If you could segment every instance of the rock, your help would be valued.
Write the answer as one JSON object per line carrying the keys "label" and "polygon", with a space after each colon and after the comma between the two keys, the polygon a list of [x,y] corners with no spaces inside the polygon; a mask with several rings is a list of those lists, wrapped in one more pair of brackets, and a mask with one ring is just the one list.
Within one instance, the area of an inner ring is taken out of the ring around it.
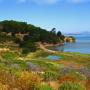
{"label": "rock", "polygon": [[64,41],[67,42],[68,42],[72,43],[76,41],[74,37],[72,36],[67,36],[69,37],[65,37]]}

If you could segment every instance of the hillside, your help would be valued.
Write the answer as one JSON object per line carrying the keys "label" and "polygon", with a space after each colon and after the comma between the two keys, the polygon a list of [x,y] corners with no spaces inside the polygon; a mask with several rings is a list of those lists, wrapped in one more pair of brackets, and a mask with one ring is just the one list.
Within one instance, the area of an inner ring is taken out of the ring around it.
{"label": "hillside", "polygon": [[48,31],[39,27],[33,26],[35,25],[28,24],[25,22],[13,21],[12,19],[11,21],[5,20],[6,21],[1,21],[0,24],[0,41],[1,45],[2,43],[6,46],[7,43],[17,45],[21,48],[23,48],[23,52],[25,53],[35,51],[37,47],[36,46],[36,42],[46,43],[51,44],[55,44],[59,43],[64,42],[64,39],[65,37],[59,30],[56,34],[56,29],[54,28],[50,31]]}

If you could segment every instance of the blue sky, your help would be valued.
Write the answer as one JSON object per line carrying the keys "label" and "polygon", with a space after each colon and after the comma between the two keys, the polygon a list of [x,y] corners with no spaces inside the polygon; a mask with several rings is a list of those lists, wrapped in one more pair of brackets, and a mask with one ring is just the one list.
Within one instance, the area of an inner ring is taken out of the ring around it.
{"label": "blue sky", "polygon": [[90,31],[90,0],[0,0],[0,21],[5,20],[9,20],[13,19],[14,20],[23,21],[33,24],[37,26],[39,26],[43,28],[47,28],[45,29],[50,30],[54,27],[55,27],[58,29],[56,30],[61,30],[63,32],[75,32]]}

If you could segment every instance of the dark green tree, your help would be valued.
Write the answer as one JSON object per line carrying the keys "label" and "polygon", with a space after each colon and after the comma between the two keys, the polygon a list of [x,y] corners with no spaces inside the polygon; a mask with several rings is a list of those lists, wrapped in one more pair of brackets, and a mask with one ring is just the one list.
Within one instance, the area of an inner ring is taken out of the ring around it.
{"label": "dark green tree", "polygon": [[61,31],[58,31],[57,34],[58,37],[61,37],[62,34]]}

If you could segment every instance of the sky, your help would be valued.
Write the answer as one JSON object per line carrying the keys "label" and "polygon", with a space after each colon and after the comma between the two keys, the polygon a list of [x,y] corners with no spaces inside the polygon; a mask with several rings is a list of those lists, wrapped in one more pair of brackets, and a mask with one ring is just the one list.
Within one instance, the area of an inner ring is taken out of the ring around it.
{"label": "sky", "polygon": [[0,0],[0,21],[7,20],[12,20],[23,21],[28,23],[33,24],[37,26],[41,27],[45,29],[50,30],[55,27],[57,30],[57,31],[59,30],[63,32],[64,33],[74,33],[72,32],[76,33],[79,32],[90,31],[90,0]]}

